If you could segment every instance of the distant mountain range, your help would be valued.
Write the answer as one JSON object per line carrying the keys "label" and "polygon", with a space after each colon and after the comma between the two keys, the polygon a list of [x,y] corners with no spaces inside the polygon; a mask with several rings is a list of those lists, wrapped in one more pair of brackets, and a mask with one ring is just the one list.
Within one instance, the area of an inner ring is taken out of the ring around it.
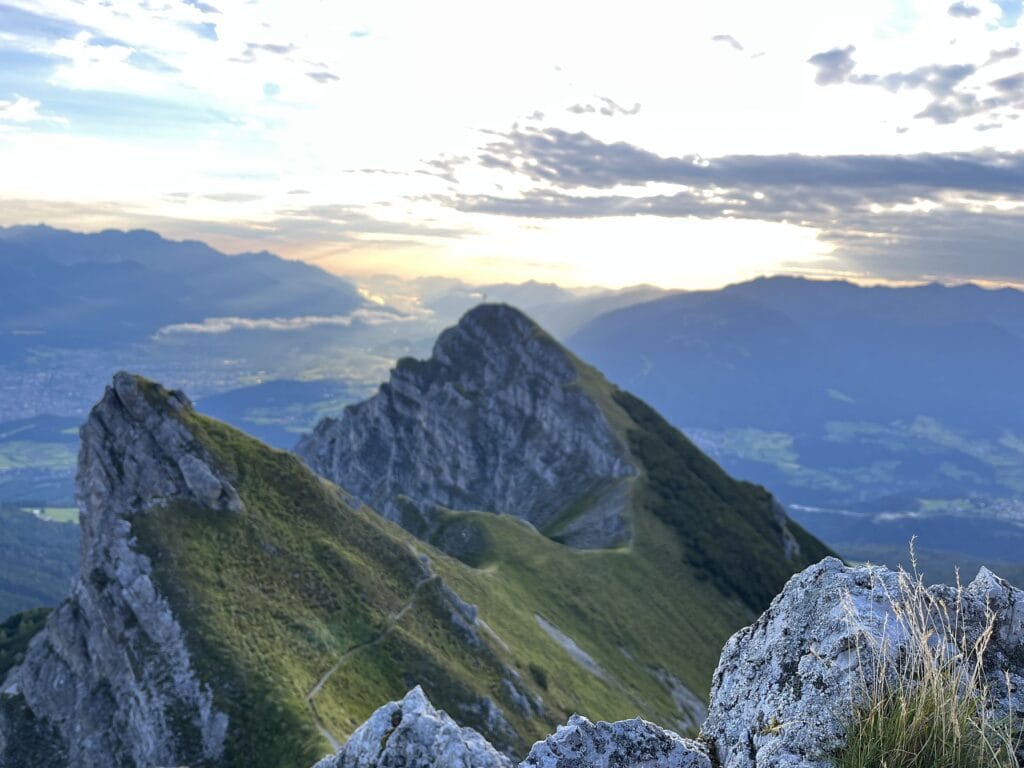
{"label": "distant mountain range", "polygon": [[437,334],[482,300],[514,303],[622,387],[638,392],[730,472],[770,487],[798,519],[848,557],[883,558],[891,565],[914,533],[934,563],[988,561],[1008,573],[1024,549],[1024,401],[1017,383],[1024,372],[1024,293],[971,286],[859,287],[849,283],[781,278],[762,279],[713,291],[669,293],[646,285],[620,291],[581,290],[534,282],[475,286],[449,278],[367,278],[360,286],[312,267],[263,254],[227,256],[199,243],[166,241],[149,232],[78,234],[42,227],[0,229],[0,442],[0,501],[69,506],[75,433],[95,391],[118,369],[129,368],[192,393],[200,408],[280,448],[289,448],[323,416],[341,416],[344,406],[373,394],[397,358],[427,356]]}
{"label": "distant mountain range", "polygon": [[[680,294],[610,312],[590,322],[567,342],[614,381],[650,401],[733,472],[772,487],[806,524],[846,553],[867,545],[894,544],[919,532],[925,546],[1003,560],[1018,559],[1024,539],[1024,360],[1024,294],[1012,289],[988,290],[976,286],[860,287],[847,283],[773,277],[719,290]],[[981,516],[994,525],[983,534],[975,524]]]}
{"label": "distant mountain range", "polygon": [[144,341],[164,327],[219,317],[264,318],[289,318],[307,316],[343,316],[368,305],[351,283],[302,262],[288,261],[264,252],[228,256],[196,241],[170,242],[149,231],[107,231],[87,235],[37,226],[0,228],[0,269],[5,277],[0,287],[0,354],[10,355],[34,346],[85,347]]}

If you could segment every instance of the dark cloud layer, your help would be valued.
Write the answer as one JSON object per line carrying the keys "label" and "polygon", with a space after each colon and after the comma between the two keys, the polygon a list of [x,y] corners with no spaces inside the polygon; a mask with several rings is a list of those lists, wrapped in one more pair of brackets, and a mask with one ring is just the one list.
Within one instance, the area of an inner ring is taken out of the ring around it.
{"label": "dark cloud layer", "polygon": [[532,179],[565,189],[591,187],[596,189],[660,182],[688,185],[735,187],[783,186],[806,189],[926,190],[945,189],[990,194],[1019,194],[1024,188],[1024,153],[1004,154],[976,153],[933,155],[839,155],[822,157],[801,155],[749,156],[739,155],[706,160],[697,155],[664,157],[625,142],[605,143],[585,133],[552,129],[510,132],[483,148],[479,159],[483,165],[529,175]]}
{"label": "dark cloud layer", "polygon": [[[446,204],[466,212],[543,219],[576,219],[631,216],[729,218],[791,223],[818,228],[821,239],[835,246],[837,259],[847,268],[888,277],[908,278],[924,275],[965,276],[1024,281],[1020,242],[1024,213],[981,204],[998,200],[1024,200],[1024,153],[981,152],[954,154],[808,156],[804,155],[702,157],[664,157],[625,142],[605,143],[588,135],[551,128],[543,131],[512,131],[482,149],[479,163],[530,179],[536,186],[521,196],[465,195],[441,199]],[[677,192],[644,194],[643,186],[652,183],[677,185]],[[607,189],[633,186],[635,194],[601,194]]]}
{"label": "dark cloud layer", "polygon": [[895,72],[882,75],[856,72],[857,65],[853,56],[857,48],[851,45],[815,54],[807,61],[816,69],[815,82],[820,85],[849,84],[880,87],[894,93],[906,90],[922,90],[931,95],[932,101],[913,117],[921,119],[929,119],[938,124],[951,124],[970,117],[987,113],[995,113],[1002,109],[1024,109],[1024,93],[996,87],[996,93],[986,97],[979,97],[976,90],[965,85],[965,81],[977,74],[982,66],[1017,55],[1018,48],[992,52],[988,61],[983,64],[926,65],[907,72]]}

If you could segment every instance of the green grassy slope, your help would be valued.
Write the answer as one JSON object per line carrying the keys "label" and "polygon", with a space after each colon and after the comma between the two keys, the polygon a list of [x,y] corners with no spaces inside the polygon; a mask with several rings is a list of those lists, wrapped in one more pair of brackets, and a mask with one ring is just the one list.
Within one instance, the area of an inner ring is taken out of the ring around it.
{"label": "green grassy slope", "polygon": [[[368,510],[352,510],[338,490],[313,476],[290,454],[271,449],[222,424],[187,411],[181,416],[233,481],[247,508],[246,514],[228,514],[181,502],[133,518],[137,546],[154,561],[154,578],[184,626],[201,678],[213,686],[216,704],[231,717],[226,765],[253,766],[307,766],[330,750],[330,744],[317,728],[317,718],[340,741],[384,701],[403,695],[413,682],[420,682],[437,703],[506,745],[521,750],[543,726],[518,718],[500,684],[503,671],[498,654],[485,642],[475,648],[464,641],[438,599],[438,580],[426,580],[410,536]],[[482,696],[491,696],[506,712],[516,732],[503,735],[486,726],[485,717],[470,710]],[[313,701],[316,716],[307,698],[318,681],[344,656],[356,671],[357,684],[338,688],[331,677]],[[391,618],[409,605],[399,622]]]}

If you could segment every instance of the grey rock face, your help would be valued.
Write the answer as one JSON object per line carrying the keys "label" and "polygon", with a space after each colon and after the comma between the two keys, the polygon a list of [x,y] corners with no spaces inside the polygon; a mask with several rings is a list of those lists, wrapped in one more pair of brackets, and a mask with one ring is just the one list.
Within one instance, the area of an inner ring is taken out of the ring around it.
{"label": "grey rock face", "polygon": [[[628,479],[636,474],[625,447],[616,439],[599,407],[580,389],[577,370],[569,354],[519,311],[503,305],[481,305],[440,336],[429,361],[401,360],[375,397],[347,409],[340,419],[327,419],[297,445],[297,453],[318,473],[332,480],[387,517],[420,534],[429,527],[431,505],[457,510],[480,510],[516,515],[543,529],[580,503],[594,511],[594,523],[570,526],[565,535],[567,542],[586,548],[620,543],[630,535],[624,514],[629,504]],[[399,504],[399,496],[406,496],[412,503]]]}
{"label": "grey rock face", "polygon": [[574,715],[565,726],[560,726],[555,734],[534,745],[526,759],[520,764],[520,768],[711,768],[711,763],[703,745],[679,736],[638,718],[614,723],[599,722],[595,724],[582,716]]}
{"label": "grey rock face", "polygon": [[338,753],[319,762],[315,768],[402,768],[415,766],[419,768],[512,768],[511,760],[494,749],[480,734],[469,728],[462,728],[445,713],[434,708],[418,685],[400,701],[384,705],[356,730]]}
{"label": "grey rock face", "polygon": [[[191,407],[182,394],[160,403],[150,402],[143,385],[129,374],[119,373],[81,430],[81,448],[77,478],[82,530],[82,566],[70,597],[51,614],[43,630],[33,640],[21,665],[11,670],[0,691],[5,711],[17,704],[32,716],[35,726],[59,741],[52,749],[67,754],[69,764],[86,768],[119,765],[179,765],[214,760],[222,753],[228,717],[215,709],[211,691],[196,678],[181,628],[150,577],[151,563],[132,548],[131,518],[167,501],[193,501],[234,515],[245,508],[229,481],[211,470],[212,460],[173,413]],[[0,766],[17,766],[8,738]]]}
{"label": "grey rock face", "polygon": [[[831,768],[833,752],[843,745],[853,705],[862,697],[864,680],[870,685],[879,653],[894,661],[906,649],[910,631],[898,611],[907,591],[898,574],[881,567],[847,567],[835,558],[828,558],[793,577],[764,614],[754,624],[740,631],[728,641],[713,679],[710,710],[701,735],[711,743],[722,768]],[[972,643],[987,629],[986,605],[995,613],[995,631],[984,657],[986,673],[996,702],[1002,702],[1018,716],[1024,712],[1024,667],[1024,594],[983,568],[976,579],[964,589],[959,603],[954,589],[943,586],[930,587],[927,592],[953,609],[967,643]]]}

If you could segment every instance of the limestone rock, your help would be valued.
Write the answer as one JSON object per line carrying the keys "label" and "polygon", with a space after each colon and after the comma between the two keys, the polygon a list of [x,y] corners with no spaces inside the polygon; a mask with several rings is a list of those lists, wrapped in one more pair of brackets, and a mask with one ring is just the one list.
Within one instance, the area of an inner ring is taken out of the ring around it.
{"label": "limestone rock", "polygon": [[570,354],[519,311],[505,305],[481,305],[440,336],[428,361],[401,359],[375,397],[348,408],[340,419],[325,419],[295,449],[313,470],[342,486],[377,511],[421,536],[430,529],[432,507],[505,513],[525,519],[540,529],[562,519],[566,512],[581,504],[593,514],[566,526],[562,539],[573,545],[588,548],[613,545],[628,538],[629,479],[637,474],[626,447],[615,437],[600,407],[580,387],[578,366]]}
{"label": "limestone rock", "polygon": [[133,550],[130,519],[152,507],[174,501],[194,502],[234,515],[245,508],[228,479],[213,472],[213,462],[178,416],[191,407],[184,395],[147,392],[147,384],[126,373],[119,373],[80,431],[81,445],[77,478],[82,530],[82,565],[70,596],[50,615],[43,630],[32,641],[22,663],[10,671],[0,690],[0,767],[22,766],[23,733],[35,733],[40,754],[66,755],[68,764],[81,768],[132,765],[205,764],[220,757],[228,725],[227,717],[216,709],[211,691],[198,680],[180,627],[164,597],[154,587],[149,559]]}
{"label": "limestone rock", "polygon": [[565,726],[560,726],[555,734],[534,745],[526,759],[520,764],[520,768],[711,768],[711,763],[703,745],[656,726],[639,718],[613,723],[602,722],[594,723],[579,715],[574,715]]}
{"label": "limestone rock", "polygon": [[418,685],[400,701],[389,703],[381,707],[362,725],[357,729],[338,753],[319,762],[315,768],[481,768],[512,768],[511,759],[496,751],[477,731],[461,727],[444,712],[433,707]]}
{"label": "limestone rock", "polygon": [[[906,647],[909,633],[897,610],[906,592],[898,574],[881,567],[846,567],[836,558],[828,558],[792,577],[761,618],[729,639],[713,679],[708,717],[701,735],[714,745],[715,756],[723,768],[832,768],[832,753],[844,744],[853,706],[861,699],[864,680],[870,684],[878,653],[894,660]],[[984,658],[986,673],[996,700],[1018,716],[1024,712],[1024,594],[983,568],[976,579],[964,589],[959,603],[954,589],[942,585],[928,588],[928,594],[950,607],[969,644],[986,629],[986,604],[995,614],[995,632]]]}

